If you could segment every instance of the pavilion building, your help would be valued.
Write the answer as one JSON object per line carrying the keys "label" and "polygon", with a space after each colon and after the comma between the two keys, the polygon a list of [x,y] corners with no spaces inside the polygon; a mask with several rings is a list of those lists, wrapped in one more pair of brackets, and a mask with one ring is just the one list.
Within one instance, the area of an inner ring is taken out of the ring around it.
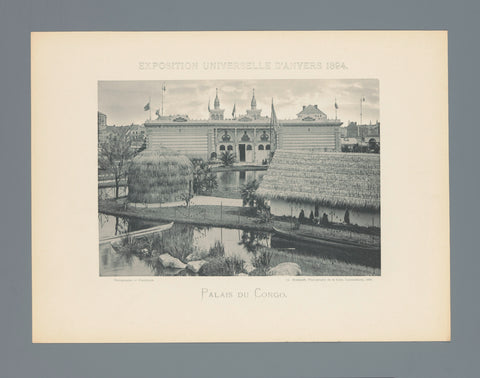
{"label": "pavilion building", "polygon": [[[337,152],[341,151],[340,136],[341,121],[328,119],[326,115],[315,105],[304,106],[295,119],[283,120],[278,120],[274,117],[262,116],[262,110],[257,108],[257,102],[253,90],[250,109],[243,115],[236,116],[234,111],[231,119],[225,119],[224,111],[221,107],[217,88],[213,109],[208,106],[209,120],[192,120],[186,115],[164,116],[159,115],[157,119],[145,122],[147,137],[147,149],[156,149],[163,146],[192,158],[208,159],[217,157],[225,151],[229,151],[236,155],[237,162],[242,163],[260,164],[270,156],[270,152],[280,149],[294,151],[298,150],[310,152]],[[275,110],[272,103],[272,116]]]}

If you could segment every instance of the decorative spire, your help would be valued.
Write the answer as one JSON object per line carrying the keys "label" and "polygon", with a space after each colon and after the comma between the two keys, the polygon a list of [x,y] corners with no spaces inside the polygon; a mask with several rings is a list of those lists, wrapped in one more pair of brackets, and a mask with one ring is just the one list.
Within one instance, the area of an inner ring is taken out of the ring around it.
{"label": "decorative spire", "polygon": [[220,107],[220,101],[218,97],[218,88],[216,88],[216,96],[214,102],[214,109],[219,109]]}
{"label": "decorative spire", "polygon": [[256,104],[255,93],[254,91],[255,91],[253,88],[252,93],[251,108],[253,110],[257,109],[256,108]]}

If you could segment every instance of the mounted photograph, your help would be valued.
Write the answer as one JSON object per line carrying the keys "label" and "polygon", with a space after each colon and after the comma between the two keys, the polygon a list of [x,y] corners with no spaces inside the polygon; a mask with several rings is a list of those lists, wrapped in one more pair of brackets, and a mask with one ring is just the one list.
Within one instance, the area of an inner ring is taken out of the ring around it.
{"label": "mounted photograph", "polygon": [[448,91],[447,32],[401,31],[241,31],[237,32],[96,32],[34,33],[32,40],[32,301],[33,342],[175,342],[285,342],[450,341],[450,259]]}
{"label": "mounted photograph", "polygon": [[224,80],[98,81],[98,184],[99,276],[381,276],[380,134],[379,79],[271,79],[266,80]]}

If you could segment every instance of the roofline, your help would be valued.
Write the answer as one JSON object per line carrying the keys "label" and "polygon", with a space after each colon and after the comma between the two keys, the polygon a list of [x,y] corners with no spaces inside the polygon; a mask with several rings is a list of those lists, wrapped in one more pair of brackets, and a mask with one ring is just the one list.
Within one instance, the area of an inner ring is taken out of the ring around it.
{"label": "roofline", "polygon": [[[190,120],[173,122],[175,121],[146,121],[144,124],[145,127],[177,126],[228,126],[270,126],[271,118],[260,120],[245,121],[233,120]],[[330,120],[316,120],[312,121],[294,120],[278,120],[279,126],[341,126],[344,122],[336,120]]]}

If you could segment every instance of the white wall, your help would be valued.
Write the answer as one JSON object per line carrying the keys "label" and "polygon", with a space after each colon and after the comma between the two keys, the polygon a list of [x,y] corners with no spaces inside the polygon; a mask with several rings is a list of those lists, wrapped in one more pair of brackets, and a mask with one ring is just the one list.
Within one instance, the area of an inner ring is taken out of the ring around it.
{"label": "white wall", "polygon": [[176,127],[147,127],[147,133],[148,137],[147,142],[147,147],[150,149],[154,149],[161,145],[189,156],[200,156],[204,158],[208,158],[208,127],[180,126]]}
{"label": "white wall", "polygon": [[337,149],[337,141],[338,137],[337,132],[338,127],[332,126],[325,126],[321,127],[314,125],[308,125],[307,121],[305,126],[282,126],[279,133],[279,148],[286,150],[318,150],[333,151]]}

